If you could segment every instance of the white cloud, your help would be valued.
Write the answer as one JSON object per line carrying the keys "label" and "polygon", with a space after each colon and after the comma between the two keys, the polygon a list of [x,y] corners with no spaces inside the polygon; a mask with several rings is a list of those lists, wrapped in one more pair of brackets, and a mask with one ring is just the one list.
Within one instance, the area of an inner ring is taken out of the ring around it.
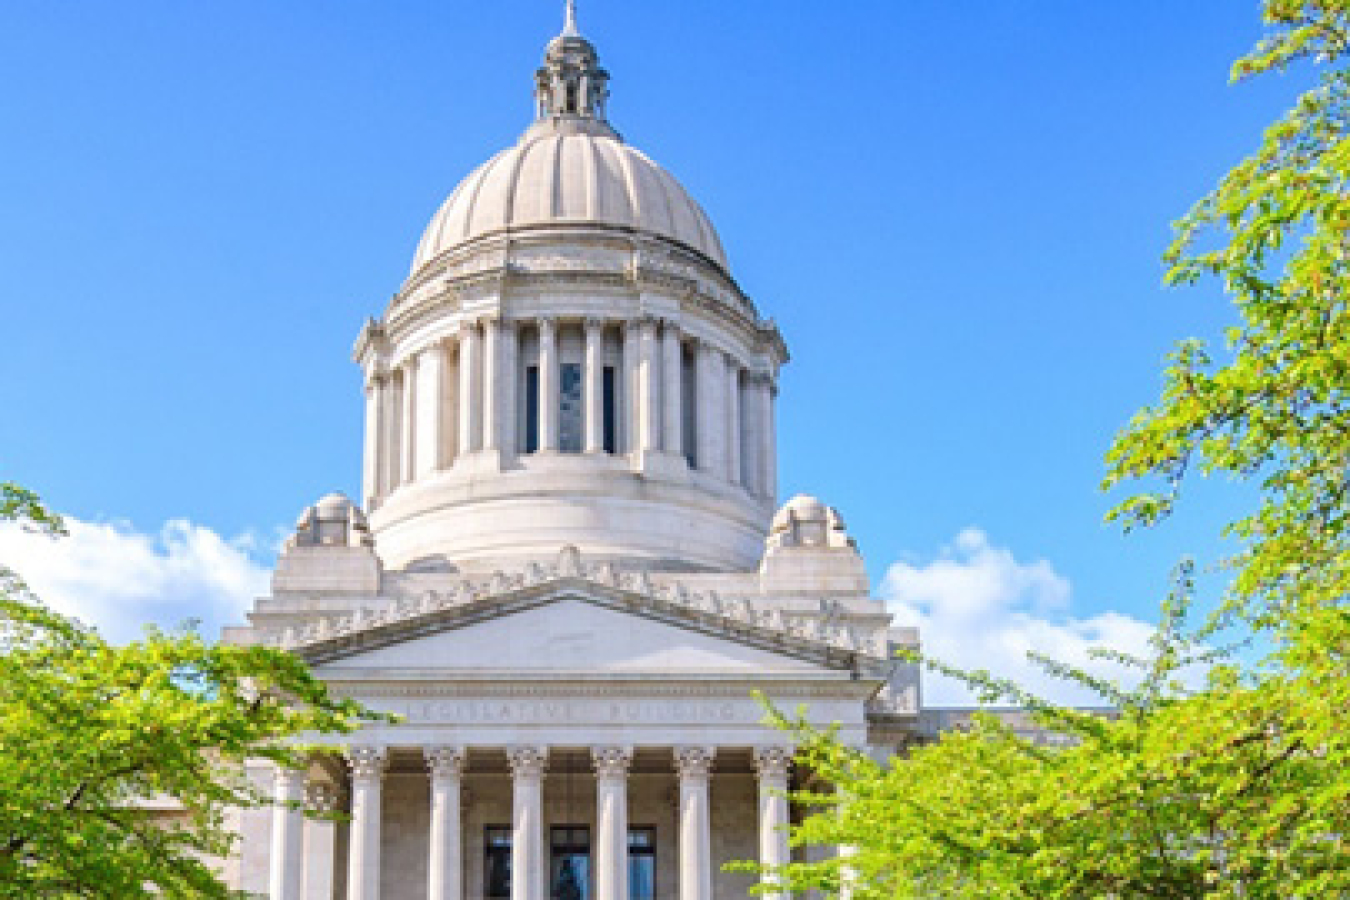
{"label": "white cloud", "polygon": [[[1085,618],[1075,618],[1070,611],[1071,585],[1048,561],[1019,562],[1007,548],[994,546],[980,529],[968,528],[927,565],[891,564],[879,589],[899,626],[918,626],[924,653],[960,668],[986,670],[997,676],[1010,678],[1034,693],[1058,702],[1097,705],[1105,701],[1083,688],[1051,676],[1026,658],[1030,650],[1095,674],[1130,683],[1131,669],[1088,656],[1091,647],[1102,645],[1139,656],[1146,656],[1153,625],[1117,612],[1104,612]],[[924,671],[924,705],[969,705],[975,701],[967,688],[957,681]]]}
{"label": "white cloud", "polygon": [[268,592],[269,570],[254,559],[260,543],[250,534],[227,540],[209,528],[180,519],[167,521],[157,534],[139,533],[125,523],[91,523],[67,517],[68,537],[52,538],[26,531],[14,523],[0,523],[0,561],[19,573],[36,595],[52,608],[97,627],[106,638],[119,643],[137,637],[148,623],[170,628],[195,618],[207,639],[216,639],[223,624],[241,624],[254,598]]}

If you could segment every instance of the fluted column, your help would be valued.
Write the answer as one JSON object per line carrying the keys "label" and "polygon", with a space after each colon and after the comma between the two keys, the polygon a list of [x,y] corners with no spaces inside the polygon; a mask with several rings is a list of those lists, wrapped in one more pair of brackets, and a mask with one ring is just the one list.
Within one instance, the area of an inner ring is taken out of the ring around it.
{"label": "fluted column", "polygon": [[705,341],[698,343],[695,410],[697,447],[696,458],[699,470],[721,477],[725,469],[722,434],[725,418],[722,404],[725,381],[721,352]]}
{"label": "fluted column", "polygon": [[401,367],[402,383],[400,402],[400,483],[407,483],[413,480],[415,471],[416,433],[416,400],[418,359],[410,356]]}
{"label": "fluted column", "polygon": [[595,848],[595,900],[628,900],[628,845],[627,772],[633,753],[633,747],[608,746],[591,748],[596,774],[596,815],[597,837]]}
{"label": "fluted column", "polygon": [[467,323],[460,334],[459,362],[460,387],[459,394],[459,457],[466,457],[481,449],[482,421],[482,343],[480,333],[475,323]]}
{"label": "fluted column", "polygon": [[555,321],[550,318],[541,318],[538,322],[538,371],[539,413],[538,432],[540,452],[556,451],[558,447],[559,431],[559,368]]}
{"label": "fluted column", "polygon": [[626,453],[633,453],[640,445],[641,405],[639,346],[639,324],[633,320],[628,320],[623,323],[623,344],[622,348],[623,376],[621,396],[623,409],[621,437],[621,450]]}
{"label": "fluted column", "polygon": [[749,494],[756,497],[761,495],[761,466],[762,446],[760,420],[760,394],[758,388],[758,375],[747,370],[743,377],[744,389],[741,395],[744,404],[741,433],[742,437],[741,451],[744,456],[743,471],[743,485]]}
{"label": "fluted column", "polygon": [[384,378],[378,374],[367,379],[365,390],[366,395],[363,472],[363,493],[364,507],[367,512],[373,510],[382,494],[382,438]]}
{"label": "fluted column", "polygon": [[442,465],[441,451],[443,430],[442,415],[443,408],[442,385],[445,360],[445,347],[440,341],[434,341],[419,354],[416,367],[415,416],[414,437],[416,442],[414,477],[421,478],[436,472]]}
{"label": "fluted column", "polygon": [[[788,747],[756,747],[754,754],[754,763],[758,778],[758,807],[760,862],[764,867],[785,867],[790,859],[788,838],[788,775],[792,754]],[[768,897],[786,898],[790,896],[786,890],[772,888],[782,883],[780,876],[770,873],[763,876],[761,883],[769,889]]]}
{"label": "fluted column", "polygon": [[666,453],[678,457],[683,457],[682,385],[683,373],[680,337],[678,329],[673,321],[667,319],[662,328],[662,391],[664,404],[663,409],[663,448]]}
{"label": "fluted column", "polygon": [[765,373],[756,373],[750,383],[750,395],[753,400],[752,415],[753,440],[755,446],[754,469],[755,495],[771,499],[774,492],[770,476],[771,465],[770,450],[773,441],[772,434],[770,400],[770,376]]}
{"label": "fluted column", "polygon": [[303,847],[303,810],[305,774],[302,770],[277,769],[274,776],[274,797],[269,889],[270,900],[300,900]]}
{"label": "fluted column", "polygon": [[387,496],[399,486],[401,454],[400,447],[401,428],[400,421],[401,393],[401,374],[395,370],[391,370],[386,376],[385,388],[383,392],[382,441],[383,484],[382,495]]}
{"label": "fluted column", "polygon": [[519,326],[514,320],[504,320],[500,323],[499,340],[500,358],[497,371],[495,394],[498,418],[499,443],[503,456],[512,457],[517,453],[517,414],[516,410],[519,364]]}
{"label": "fluted column", "polygon": [[[306,900],[333,900],[334,894],[335,838],[336,826],[332,818],[307,817],[304,822],[302,896]],[[316,783],[309,786],[306,791],[306,803],[310,812],[320,816],[329,816],[335,811],[337,799],[337,791],[331,784]]]}
{"label": "fluted column", "polygon": [[660,398],[661,384],[656,331],[657,324],[655,319],[648,317],[639,321],[639,364],[640,450],[649,453],[659,451],[661,444],[661,419]]}
{"label": "fluted column", "polygon": [[742,476],[741,443],[740,380],[740,370],[734,358],[729,353],[725,358],[725,387],[726,417],[725,427],[727,451],[727,481],[733,485],[740,485]]}
{"label": "fluted column", "polygon": [[764,401],[766,409],[765,442],[765,496],[776,504],[777,498],[776,400],[777,388],[771,376],[766,376]]}
{"label": "fluted column", "polygon": [[841,860],[840,873],[840,883],[838,896],[839,900],[852,900],[858,880],[858,872],[846,862],[858,853],[857,847],[852,845],[839,845],[837,849],[838,856]]}
{"label": "fluted column", "polygon": [[488,317],[481,321],[483,336],[483,355],[481,385],[482,429],[482,449],[487,452],[497,451],[500,446],[501,409],[499,403],[499,391],[503,380],[500,373],[501,351],[501,323],[496,317]]}
{"label": "fluted column", "polygon": [[687,746],[675,748],[675,764],[679,778],[679,900],[712,900],[712,874],[710,808],[710,778],[715,752],[714,747]]}
{"label": "fluted column", "polygon": [[584,453],[592,454],[604,452],[603,433],[603,321],[597,318],[586,318],[584,328],[585,341],[584,350],[584,387],[583,391],[584,411]]}
{"label": "fluted column", "polygon": [[384,747],[358,746],[349,749],[347,756],[351,772],[351,816],[349,832],[348,900],[378,900],[380,893],[380,863],[382,775],[387,761],[387,753]]}
{"label": "fluted column", "polygon": [[546,888],[542,790],[543,775],[547,760],[547,748],[535,746],[512,746],[507,752],[513,780],[513,831],[511,865],[511,900],[547,900]]}
{"label": "fluted column", "polygon": [[462,900],[463,892],[461,841],[461,780],[467,757],[463,746],[441,746],[426,747],[424,752],[431,774],[431,796],[428,873],[428,900]]}

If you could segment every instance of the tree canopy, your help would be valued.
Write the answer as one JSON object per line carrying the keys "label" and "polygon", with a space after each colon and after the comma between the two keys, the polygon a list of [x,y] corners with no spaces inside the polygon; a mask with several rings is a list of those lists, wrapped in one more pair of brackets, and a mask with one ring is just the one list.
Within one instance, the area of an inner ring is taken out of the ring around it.
{"label": "tree canopy", "polygon": [[[227,809],[271,804],[241,777],[244,759],[267,759],[287,767],[303,766],[311,751],[297,741],[308,733],[346,733],[368,714],[352,701],[334,699],[296,656],[270,648],[209,644],[189,628],[172,633],[150,628],[142,639],[120,647],[107,643],[96,631],[44,607],[13,570],[0,565],[0,897],[172,897],[221,898],[231,896],[211,861],[228,855],[236,839],[227,826]],[[59,539],[63,524],[28,490],[0,483],[0,521],[15,521]],[[177,809],[171,818],[158,818],[147,811],[148,801],[171,803]]]}
{"label": "tree canopy", "polygon": [[[987,700],[1018,703],[1065,743],[1048,746],[1025,739],[991,715],[883,766],[798,721],[773,714],[798,740],[803,761],[837,789],[796,798],[813,811],[793,833],[795,843],[854,847],[849,857],[787,868],[789,886],[837,892],[846,880],[854,897],[1325,897],[1350,895],[1350,608],[1350,414],[1350,267],[1350,70],[1350,0],[1265,0],[1266,37],[1232,66],[1235,81],[1305,64],[1321,76],[1264,135],[1259,146],[1181,219],[1165,257],[1171,285],[1217,278],[1231,298],[1237,319],[1220,349],[1184,340],[1167,364],[1160,401],[1136,414],[1108,451],[1105,486],[1143,485],[1110,515],[1126,528],[1153,526],[1174,510],[1192,474],[1224,473],[1258,486],[1256,507],[1227,527],[1241,549],[1226,563],[1232,578],[1218,611],[1199,626],[1190,626],[1191,567],[1182,564],[1147,659],[1102,652],[1139,670],[1140,684],[1128,690],[1043,659],[1050,670],[1093,687],[1118,713],[1105,717],[1055,706],[985,674],[961,673]],[[1253,662],[1217,651],[1232,631],[1255,635],[1269,654]],[[1204,686],[1189,690],[1178,675],[1194,661],[1210,665]]]}

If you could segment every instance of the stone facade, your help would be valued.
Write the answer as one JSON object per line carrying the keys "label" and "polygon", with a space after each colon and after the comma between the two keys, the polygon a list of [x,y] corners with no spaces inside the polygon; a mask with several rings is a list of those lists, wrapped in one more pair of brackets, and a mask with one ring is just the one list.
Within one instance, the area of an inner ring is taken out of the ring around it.
{"label": "stone facade", "polygon": [[[307,660],[336,693],[402,717],[343,738],[341,756],[317,757],[307,772],[279,772],[259,763],[247,775],[279,799],[274,809],[240,811],[241,852],[225,866],[234,886],[276,900],[546,899],[703,900],[746,897],[754,878],[721,870],[732,859],[788,862],[786,791],[800,782],[783,735],[765,726],[756,691],[882,757],[920,734],[919,672],[895,656],[919,636],[891,626],[838,512],[810,496],[776,504],[775,411],[778,369],[788,360],[783,338],[735,283],[713,225],[675,179],[620,138],[604,117],[609,82],[592,45],[578,34],[571,8],[535,77],[537,118],[519,141],[468,176],[427,226],[410,274],[381,318],[363,327],[353,352],[366,377],[363,497],[326,496],[302,515],[276,566],[271,592],[225,640],[281,646]],[[344,812],[341,822],[303,817],[299,804]]]}

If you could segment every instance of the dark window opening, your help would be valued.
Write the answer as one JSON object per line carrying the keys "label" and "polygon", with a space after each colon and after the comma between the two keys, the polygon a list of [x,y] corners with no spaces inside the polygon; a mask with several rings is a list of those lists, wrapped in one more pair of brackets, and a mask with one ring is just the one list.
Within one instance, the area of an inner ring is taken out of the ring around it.
{"label": "dark window opening", "polygon": [[489,900],[510,900],[511,892],[510,887],[512,830],[509,826],[493,825],[485,828],[485,866],[484,873],[485,897]]}
{"label": "dark window opening", "polygon": [[629,830],[628,843],[629,858],[628,862],[629,900],[655,900],[656,853],[656,836],[654,827],[634,827]]}
{"label": "dark window opening", "polygon": [[578,109],[578,87],[574,84],[568,84],[566,87],[566,102],[565,111],[569,114],[577,115]]}
{"label": "dark window opening", "polygon": [[583,404],[582,389],[582,366],[578,363],[563,363],[560,367],[559,429],[558,444],[561,453],[582,453]]}
{"label": "dark window opening", "polygon": [[604,366],[603,371],[603,394],[602,398],[603,440],[604,451],[609,454],[615,454],[617,450],[617,385],[615,368],[611,366]]}
{"label": "dark window opening", "polygon": [[590,853],[590,832],[588,827],[573,825],[552,826],[550,833],[550,864],[549,875],[551,900],[589,900],[591,892]]}
{"label": "dark window opening", "polygon": [[524,452],[528,454],[537,453],[539,445],[539,371],[537,366],[527,366],[525,373],[525,411]]}
{"label": "dark window opening", "polygon": [[696,357],[693,347],[689,344],[682,344],[681,349],[681,406],[683,454],[691,470],[697,467],[697,393],[698,385]]}

